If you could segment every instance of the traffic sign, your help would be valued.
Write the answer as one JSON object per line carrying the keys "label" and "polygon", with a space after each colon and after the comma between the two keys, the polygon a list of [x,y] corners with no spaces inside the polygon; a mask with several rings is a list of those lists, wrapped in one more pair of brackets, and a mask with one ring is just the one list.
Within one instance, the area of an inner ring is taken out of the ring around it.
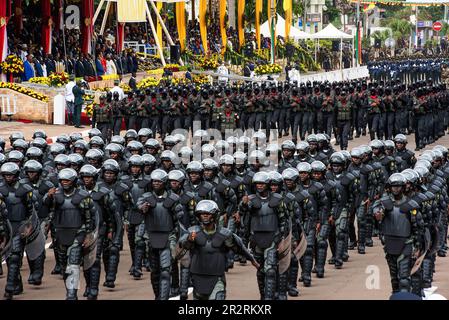
{"label": "traffic sign", "polygon": [[432,27],[434,31],[439,32],[442,28],[443,26],[441,22],[437,21],[438,22],[434,22]]}

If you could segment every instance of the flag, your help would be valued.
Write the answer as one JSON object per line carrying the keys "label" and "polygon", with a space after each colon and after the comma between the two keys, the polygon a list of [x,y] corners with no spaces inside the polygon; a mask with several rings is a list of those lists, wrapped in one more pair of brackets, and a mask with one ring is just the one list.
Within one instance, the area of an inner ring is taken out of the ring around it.
{"label": "flag", "polygon": [[117,0],[117,12],[118,22],[146,22],[146,4],[145,0]]}
{"label": "flag", "polygon": [[244,37],[244,14],[245,4],[245,0],[238,0],[238,30],[239,46],[240,50],[244,45],[245,40]]}
{"label": "flag", "polygon": [[[160,22],[158,18],[157,21],[157,36],[160,44],[162,45],[162,27]],[[162,8],[162,2],[157,2],[156,5],[158,12],[159,14]]]}
{"label": "flag", "polygon": [[366,12],[371,10],[375,8],[376,5],[373,3],[368,4],[370,5],[364,5],[363,13],[364,12]]}
{"label": "flag", "polygon": [[220,16],[220,28],[222,44],[221,54],[223,55],[225,53],[227,44],[226,24],[225,20],[226,12],[226,0],[220,0],[220,8],[219,12]]}
{"label": "flag", "polygon": [[92,23],[93,19],[93,13],[94,7],[93,0],[82,0],[81,7],[82,20],[81,25],[82,53],[92,53],[92,45],[93,27]]}
{"label": "flag", "polygon": [[292,22],[292,0],[283,0],[283,7],[285,14],[285,37],[288,42],[289,39],[290,29]]}
{"label": "flag", "polygon": [[179,39],[181,52],[185,51],[186,32],[185,11],[185,2],[177,2],[176,5],[176,20],[177,24],[178,36]]}
{"label": "flag", "polygon": [[[7,35],[7,28],[8,18],[10,18],[6,15],[8,14],[8,9],[6,1],[0,1],[0,61],[4,61],[6,59],[7,55],[8,48]],[[4,76],[3,74],[2,77]]]}
{"label": "flag", "polygon": [[260,25],[260,15],[262,11],[262,0],[254,0],[256,1],[255,6],[255,11],[256,9],[255,16],[255,22],[256,34],[257,48],[259,49],[261,48],[261,44]]}
{"label": "flag", "polygon": [[117,53],[121,53],[124,49],[124,31],[125,23],[123,23],[119,22],[117,28],[117,40],[116,49]]}
{"label": "flag", "polygon": [[207,4],[207,0],[200,0],[199,16],[200,26],[200,33],[204,52],[206,55],[208,51],[207,38],[207,33],[206,18]]}
{"label": "flag", "polygon": [[41,4],[42,22],[41,26],[42,38],[41,45],[42,43],[43,50],[45,54],[49,54],[51,53],[52,31],[52,23],[53,25],[51,14],[51,5],[50,0],[41,0]]}

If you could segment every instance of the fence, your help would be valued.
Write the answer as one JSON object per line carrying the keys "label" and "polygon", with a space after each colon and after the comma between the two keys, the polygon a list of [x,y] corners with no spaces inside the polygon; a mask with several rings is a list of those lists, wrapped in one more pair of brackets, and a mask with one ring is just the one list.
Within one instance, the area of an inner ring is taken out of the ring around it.
{"label": "fence", "polygon": [[13,98],[12,105],[10,99],[10,95],[6,94],[0,94],[1,104],[1,114],[4,115],[8,116],[10,122],[12,117],[12,116],[17,113],[17,96],[14,95]]}
{"label": "fence", "polygon": [[[150,45],[140,43],[136,41],[125,41],[124,44],[125,48],[130,48],[134,50],[136,52],[144,53],[150,55],[157,55],[158,51],[156,46],[148,46]],[[163,47],[164,55],[166,51],[167,52],[169,53],[169,47]]]}

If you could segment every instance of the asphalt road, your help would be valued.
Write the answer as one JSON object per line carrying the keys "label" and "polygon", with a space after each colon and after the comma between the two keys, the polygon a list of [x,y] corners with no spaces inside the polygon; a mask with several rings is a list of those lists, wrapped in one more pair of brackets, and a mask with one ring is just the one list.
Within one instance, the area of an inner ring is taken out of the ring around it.
{"label": "asphalt road", "polygon": [[[361,255],[354,251],[349,252],[350,256],[349,261],[345,263],[342,269],[337,270],[331,265],[326,265],[325,277],[321,280],[313,276],[311,287],[305,289],[299,281],[300,296],[294,299],[304,300],[309,299],[319,299],[323,300],[336,299],[352,300],[359,299],[388,299],[391,293],[391,289],[388,269],[380,242],[375,238],[374,248],[367,248],[366,255]],[[146,271],[141,280],[134,280],[127,272],[131,264],[129,251],[125,239],[125,247],[121,254],[119,269],[115,289],[109,289],[101,286],[104,280],[104,272],[101,279],[99,299],[114,299],[121,300],[125,299],[142,300],[154,299],[150,282],[150,274]],[[54,265],[54,258],[52,250],[47,249],[47,255],[44,278],[41,286],[36,287],[28,285],[26,281],[29,274],[28,264],[25,257],[23,262],[22,275],[24,282],[24,293],[13,298],[17,300],[31,300],[64,299],[66,294],[62,277],[49,274]],[[256,278],[256,270],[251,265],[241,266],[237,263],[227,274],[227,299],[259,299]],[[26,125],[15,123],[10,124],[4,122],[0,124],[0,136],[7,137],[11,131],[23,131],[28,139],[36,128],[45,129],[49,136],[76,131],[72,127],[64,126]],[[449,298],[449,258],[437,258],[436,271],[434,278],[434,286],[432,290]],[[366,136],[350,141],[349,149],[358,145],[369,143],[369,138]],[[426,149],[438,144],[449,146],[449,136],[447,135]],[[0,277],[0,289],[4,288],[6,280],[6,265],[3,265],[4,275]],[[79,298],[83,300],[82,294],[86,285],[82,277]],[[414,150],[413,136],[409,136],[409,149]]]}

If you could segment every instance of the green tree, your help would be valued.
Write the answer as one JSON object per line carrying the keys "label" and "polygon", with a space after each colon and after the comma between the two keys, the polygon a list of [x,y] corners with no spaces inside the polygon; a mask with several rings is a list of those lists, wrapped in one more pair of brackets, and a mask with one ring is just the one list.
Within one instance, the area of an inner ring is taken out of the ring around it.
{"label": "green tree", "polygon": [[405,47],[407,43],[407,39],[408,39],[411,33],[412,29],[412,25],[409,21],[405,20],[393,20],[389,25],[392,31],[392,35],[393,37],[397,42],[397,47]]}

